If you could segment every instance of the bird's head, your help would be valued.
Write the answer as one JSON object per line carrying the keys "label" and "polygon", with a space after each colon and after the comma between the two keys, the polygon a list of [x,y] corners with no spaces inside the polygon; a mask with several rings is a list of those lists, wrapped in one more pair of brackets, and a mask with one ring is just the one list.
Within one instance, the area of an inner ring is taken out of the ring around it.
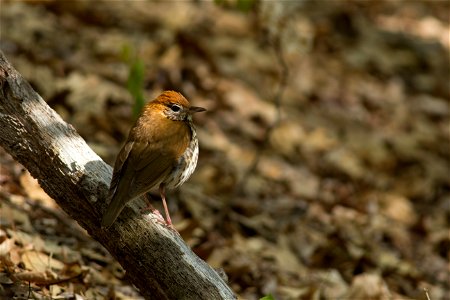
{"label": "bird's head", "polygon": [[206,109],[201,107],[191,106],[190,104],[183,95],[177,92],[173,91],[165,91],[154,100],[153,104],[157,106],[166,117],[171,120],[178,121],[185,121],[190,120],[193,114],[199,112],[206,111]]}

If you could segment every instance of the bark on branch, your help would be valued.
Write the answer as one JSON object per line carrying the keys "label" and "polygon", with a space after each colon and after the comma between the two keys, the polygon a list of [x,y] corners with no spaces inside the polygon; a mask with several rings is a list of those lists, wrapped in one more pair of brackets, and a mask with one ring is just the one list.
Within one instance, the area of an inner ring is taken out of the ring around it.
{"label": "bark on branch", "polygon": [[52,110],[11,65],[0,50],[0,145],[30,171],[47,193],[95,239],[105,246],[112,255],[118,260],[142,295],[148,299],[237,299],[232,291],[216,272],[192,252],[179,235],[152,221],[147,217],[135,212],[135,208],[126,207],[121,216],[112,227],[106,230],[100,228],[101,215],[106,208],[105,198],[111,177],[112,169],[93,152],[70,124],[65,123],[58,114]]}

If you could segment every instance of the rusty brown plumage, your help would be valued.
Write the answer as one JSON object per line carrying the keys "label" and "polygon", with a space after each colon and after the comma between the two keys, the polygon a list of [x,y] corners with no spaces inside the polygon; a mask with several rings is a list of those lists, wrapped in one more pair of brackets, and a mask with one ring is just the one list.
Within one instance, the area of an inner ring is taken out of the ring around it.
{"label": "rusty brown plumage", "polygon": [[192,114],[206,110],[202,108],[190,106],[189,102],[179,93],[172,91],[166,91],[145,106],[140,116],[130,131],[127,141],[117,156],[109,193],[110,203],[107,210],[102,219],[102,227],[108,227],[112,225],[128,201],[146,193],[158,185],[165,209],[167,224],[171,226],[171,221],[165,199],[165,188],[175,188],[183,184],[190,176],[196,167],[198,154],[198,142],[195,128],[192,121]]}

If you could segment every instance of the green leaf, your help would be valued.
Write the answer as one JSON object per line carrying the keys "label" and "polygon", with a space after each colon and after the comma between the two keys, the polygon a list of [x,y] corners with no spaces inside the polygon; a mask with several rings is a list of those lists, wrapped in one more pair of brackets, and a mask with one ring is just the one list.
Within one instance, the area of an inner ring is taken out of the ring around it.
{"label": "green leaf", "polygon": [[133,119],[137,119],[142,109],[145,104],[144,94],[145,68],[144,63],[136,54],[132,47],[128,45],[124,45],[122,48],[122,58],[129,66],[129,73],[126,86],[128,91],[132,96],[134,101],[133,110]]}
{"label": "green leaf", "polygon": [[135,58],[133,62],[130,65],[129,75],[127,83],[127,88],[133,97],[134,101],[133,110],[133,118],[136,119],[141,111],[145,103],[143,92],[144,86],[144,69],[145,69],[143,61],[141,59]]}
{"label": "green leaf", "polygon": [[249,12],[254,6],[256,2],[256,0],[237,0],[236,7],[243,12]]}
{"label": "green leaf", "polygon": [[270,294],[267,295],[259,299],[260,300],[275,300],[275,298]]}

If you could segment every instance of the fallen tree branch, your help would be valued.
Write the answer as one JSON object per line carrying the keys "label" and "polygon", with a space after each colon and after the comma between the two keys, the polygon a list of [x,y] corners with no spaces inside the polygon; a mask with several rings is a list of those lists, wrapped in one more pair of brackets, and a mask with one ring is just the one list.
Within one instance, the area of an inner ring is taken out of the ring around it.
{"label": "fallen tree branch", "polygon": [[119,262],[127,272],[128,276],[146,299],[235,299],[236,297],[221,277],[202,260],[192,252],[179,235],[135,212],[135,208],[126,207],[120,217],[108,230],[100,228],[100,218],[106,207],[105,198],[111,178],[112,169],[93,152],[70,124],[65,123],[57,113],[53,111],[10,64],[0,50],[0,144],[37,179],[44,190],[74,219],[95,239],[101,243]]}

